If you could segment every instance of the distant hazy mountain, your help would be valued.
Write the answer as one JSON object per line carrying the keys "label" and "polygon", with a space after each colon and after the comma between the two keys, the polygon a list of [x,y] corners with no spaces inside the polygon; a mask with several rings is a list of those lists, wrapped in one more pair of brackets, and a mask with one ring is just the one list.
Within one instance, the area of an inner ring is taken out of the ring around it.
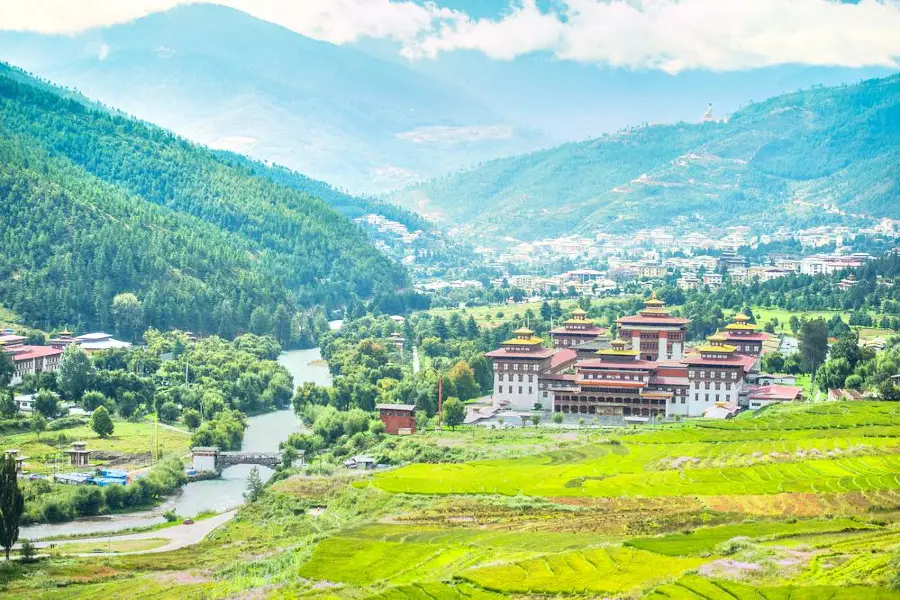
{"label": "distant hazy mountain", "polygon": [[454,87],[395,63],[381,60],[351,48],[315,41],[232,9],[211,5],[193,5],[158,13],[128,24],[92,30],[76,36],[49,36],[12,32],[0,33],[0,58],[66,86],[76,87],[86,95],[215,148],[240,152],[284,165],[318,179],[358,191],[379,191],[440,174],[488,159],[534,149],[544,142],[543,136],[505,122],[485,106]]}
{"label": "distant hazy mountain", "polygon": [[587,141],[500,160],[405,189],[389,198],[444,224],[461,226],[463,230],[484,237],[508,235],[529,239],[575,231],[624,231],[675,223],[697,226],[744,223],[770,229],[783,225],[805,225],[880,216],[900,217],[900,75],[837,88],[818,88],[780,96],[738,111],[726,122],[642,127]]}

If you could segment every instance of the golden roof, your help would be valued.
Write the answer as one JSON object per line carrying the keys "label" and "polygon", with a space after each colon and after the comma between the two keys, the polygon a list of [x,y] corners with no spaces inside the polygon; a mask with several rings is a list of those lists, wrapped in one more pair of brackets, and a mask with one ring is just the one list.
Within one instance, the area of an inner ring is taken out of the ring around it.
{"label": "golden roof", "polygon": [[714,353],[718,352],[723,353],[731,353],[736,351],[736,347],[731,345],[725,344],[720,344],[716,345],[710,344],[706,344],[695,349],[702,353]]}
{"label": "golden roof", "polygon": [[594,322],[593,321],[582,318],[583,319],[570,319],[566,320],[563,324],[578,324],[580,325],[591,324]]}
{"label": "golden roof", "polygon": [[736,322],[737,322],[741,323],[750,321],[750,317],[742,313],[737,313],[731,318]]}
{"label": "golden roof", "polygon": [[586,316],[587,312],[580,308],[576,308],[572,313],[573,316]]}
{"label": "golden roof", "polygon": [[746,323],[732,323],[725,326],[724,329],[729,330],[748,330],[752,331],[756,329],[753,325]]}
{"label": "golden roof", "polygon": [[543,343],[542,339],[535,337],[528,338],[514,338],[503,342],[503,345],[540,345]]}
{"label": "golden roof", "polygon": [[532,330],[526,327],[522,327],[514,331],[513,333],[518,336],[533,336],[535,332]]}
{"label": "golden roof", "polygon": [[620,348],[612,348],[608,349],[603,349],[596,352],[596,354],[601,355],[607,355],[630,356],[635,356],[639,353],[637,351],[628,349]]}
{"label": "golden roof", "polygon": [[727,337],[721,333],[717,331],[716,333],[707,337],[707,340],[714,342],[724,342],[729,341]]}
{"label": "golden roof", "polygon": [[661,307],[665,305],[664,301],[658,299],[655,291],[653,291],[650,299],[644,301],[645,306],[652,307]]}

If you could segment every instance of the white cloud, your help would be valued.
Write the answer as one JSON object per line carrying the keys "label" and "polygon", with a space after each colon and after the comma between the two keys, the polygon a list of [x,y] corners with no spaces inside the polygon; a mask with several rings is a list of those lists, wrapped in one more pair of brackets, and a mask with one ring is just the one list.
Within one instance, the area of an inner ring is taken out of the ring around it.
{"label": "white cloud", "polygon": [[103,62],[109,55],[110,50],[110,46],[105,43],[100,45],[98,52],[98,59]]}
{"label": "white cloud", "polygon": [[[900,0],[860,0],[856,5],[829,0],[558,0],[554,12],[541,12],[532,0],[513,0],[505,14],[493,19],[476,19],[433,2],[421,3],[405,0],[215,0],[314,38],[342,45],[365,37],[393,39],[401,43],[403,54],[412,59],[423,59],[458,50],[475,50],[495,59],[509,60],[531,52],[549,52],[560,59],[638,69],[659,69],[671,72],[693,69],[733,70],[789,63],[853,66],[897,66],[900,53]],[[15,29],[54,33],[73,33],[94,26],[120,23],[195,0],[0,0],[0,29]]]}

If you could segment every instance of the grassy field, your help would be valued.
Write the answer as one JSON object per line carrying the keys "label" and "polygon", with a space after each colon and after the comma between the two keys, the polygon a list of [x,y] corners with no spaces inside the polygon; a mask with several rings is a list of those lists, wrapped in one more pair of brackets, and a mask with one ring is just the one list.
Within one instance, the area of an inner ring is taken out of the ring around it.
{"label": "grassy field", "polygon": [[688,422],[650,430],[551,432],[547,430],[461,430],[421,436],[422,443],[466,446],[479,460],[454,464],[415,464],[388,471],[318,478],[297,475],[277,481],[259,500],[242,508],[236,517],[197,546],[167,553],[79,558],[59,555],[32,565],[0,565],[0,595],[12,598],[306,598],[312,600],[493,600],[543,597],[675,600],[894,600],[900,593],[889,590],[900,533],[900,403],[828,403],[774,408],[726,422]]}
{"label": "grassy field", "polygon": [[166,545],[170,540],[162,538],[155,538],[135,540],[116,540],[112,538],[108,541],[61,543],[48,552],[53,554],[66,555],[94,553],[121,553],[151,550]]}
{"label": "grassy field", "polygon": [[[438,315],[448,318],[453,312],[458,312],[465,318],[472,316],[479,325],[499,325],[518,317],[523,317],[526,311],[530,309],[535,315],[539,313],[542,303],[537,301],[531,303],[507,304],[475,307],[460,309],[432,309],[426,312],[432,315]],[[614,298],[592,299],[592,306],[598,307],[611,303],[616,303],[631,298],[631,295]],[[564,300],[559,302],[564,311],[572,310],[578,305],[576,300]],[[498,317],[497,313],[502,313],[503,317]]]}
{"label": "grassy field", "polygon": [[[136,422],[116,420],[114,434],[107,438],[101,438],[87,426],[83,426],[57,431],[45,431],[39,435],[29,432],[0,436],[0,446],[5,449],[16,448],[21,454],[29,457],[25,464],[28,471],[35,473],[52,473],[55,469],[57,458],[64,467],[69,459],[65,453],[73,441],[85,441],[89,450],[101,453],[102,459],[92,457],[92,464],[98,465],[111,463],[128,467],[142,466],[149,463],[151,448],[151,431],[154,425],[148,421]],[[183,455],[190,450],[190,432],[160,425],[157,429],[161,457],[170,454]]]}

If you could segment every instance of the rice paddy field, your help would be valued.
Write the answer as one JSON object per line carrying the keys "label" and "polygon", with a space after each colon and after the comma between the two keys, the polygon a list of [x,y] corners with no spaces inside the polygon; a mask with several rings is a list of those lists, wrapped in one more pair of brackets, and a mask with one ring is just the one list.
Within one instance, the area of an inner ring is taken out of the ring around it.
{"label": "rice paddy field", "polygon": [[500,431],[468,430],[416,436],[420,444],[465,445],[480,459],[457,464],[413,464],[379,472],[319,477],[292,475],[270,485],[262,499],[243,507],[235,518],[198,545],[167,553],[90,557],[51,557],[32,565],[13,564],[0,569],[0,594],[14,598],[276,598],[412,600],[490,600],[538,598],[607,598],[667,600],[900,600],[900,472],[900,403],[866,402],[775,407],[726,422],[686,422],[655,429],[587,430],[560,435],[547,429]]}

